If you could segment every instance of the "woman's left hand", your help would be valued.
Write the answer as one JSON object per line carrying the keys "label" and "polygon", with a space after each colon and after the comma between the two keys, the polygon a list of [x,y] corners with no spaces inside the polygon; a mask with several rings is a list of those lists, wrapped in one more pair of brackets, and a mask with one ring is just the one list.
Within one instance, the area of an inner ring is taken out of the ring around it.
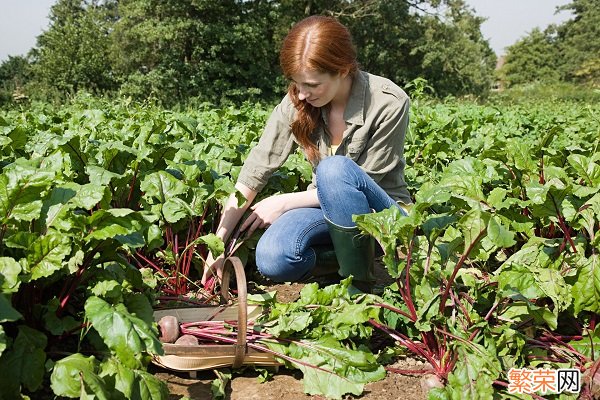
{"label": "woman's left hand", "polygon": [[247,230],[247,235],[250,236],[257,228],[265,228],[270,225],[285,212],[288,210],[287,207],[288,203],[286,200],[286,194],[282,194],[278,195],[274,195],[264,199],[255,204],[249,209],[253,210],[242,224],[240,228],[241,231]]}

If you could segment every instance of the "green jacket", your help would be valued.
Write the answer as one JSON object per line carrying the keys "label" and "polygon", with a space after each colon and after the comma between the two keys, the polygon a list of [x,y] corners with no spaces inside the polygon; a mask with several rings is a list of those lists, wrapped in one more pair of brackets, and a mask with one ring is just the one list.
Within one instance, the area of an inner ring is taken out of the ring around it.
{"label": "green jacket", "polygon": [[[394,199],[405,204],[412,204],[404,179],[405,160],[403,155],[405,135],[407,130],[409,114],[409,99],[404,91],[388,79],[360,71],[354,77],[350,97],[343,116],[348,126],[335,155],[343,155],[353,160]],[[250,152],[239,174],[238,181],[253,190],[260,191],[266,184],[271,175],[284,163],[289,155],[297,149],[298,145],[289,128],[297,112],[287,95],[271,114],[258,144]],[[327,155],[330,139],[321,125],[317,131],[319,140],[318,146],[323,159]],[[323,123],[327,125],[327,113],[322,113]],[[315,177],[313,164],[313,180],[310,188],[315,188]]]}

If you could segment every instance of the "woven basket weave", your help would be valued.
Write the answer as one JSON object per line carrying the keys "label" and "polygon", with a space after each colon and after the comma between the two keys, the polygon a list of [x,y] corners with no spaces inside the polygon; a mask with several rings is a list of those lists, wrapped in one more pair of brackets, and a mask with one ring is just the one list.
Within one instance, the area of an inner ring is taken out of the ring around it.
{"label": "woven basket weave", "polygon": [[[192,346],[163,343],[164,356],[154,356],[153,363],[165,368],[178,371],[193,371],[229,367],[238,368],[244,365],[275,366],[280,364],[275,359],[273,355],[256,350],[247,348],[245,329],[238,329],[237,344],[204,344]],[[255,320],[262,312],[262,308],[258,306],[248,306],[246,280],[243,265],[238,257],[228,257],[225,261],[224,265],[221,296],[226,301],[231,301],[229,294],[229,286],[231,270],[235,271],[238,292],[237,303],[224,306],[212,306],[158,310],[154,312],[154,321],[159,321],[163,316],[172,315],[177,317],[179,323],[211,320],[216,321],[236,321],[239,327],[247,326],[249,321]]]}

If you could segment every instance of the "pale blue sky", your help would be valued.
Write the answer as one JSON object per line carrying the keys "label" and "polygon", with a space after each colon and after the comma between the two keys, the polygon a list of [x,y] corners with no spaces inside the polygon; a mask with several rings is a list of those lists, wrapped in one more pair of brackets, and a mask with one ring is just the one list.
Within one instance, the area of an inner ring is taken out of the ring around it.
{"label": "pale blue sky", "polygon": [[572,0],[466,0],[467,5],[475,9],[477,15],[488,18],[482,25],[481,29],[484,38],[488,39],[493,50],[499,55],[504,54],[504,48],[511,45],[537,27],[543,30],[551,23],[560,24],[570,18],[570,13],[564,10],[555,15],[556,7],[572,3]]}
{"label": "pale blue sky", "polygon": [[[554,15],[557,6],[570,3],[570,0],[466,0],[467,4],[475,9],[476,14],[489,19],[482,25],[482,32],[485,38],[489,40],[492,48],[497,54],[502,54],[505,47],[510,45],[536,27],[544,28],[551,23],[560,23],[570,16],[564,12]],[[36,44],[36,36],[48,27],[48,17],[49,9],[57,0],[0,0],[0,62],[6,60],[9,55],[24,55]]]}

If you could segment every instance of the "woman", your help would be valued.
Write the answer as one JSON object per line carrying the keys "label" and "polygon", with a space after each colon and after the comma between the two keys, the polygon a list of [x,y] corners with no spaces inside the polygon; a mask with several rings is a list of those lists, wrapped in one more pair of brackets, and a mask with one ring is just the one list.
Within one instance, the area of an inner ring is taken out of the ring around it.
{"label": "woman", "polygon": [[[353,276],[353,289],[370,292],[374,283],[373,268],[373,239],[361,235],[351,216],[412,203],[404,181],[403,145],[408,122],[409,100],[405,93],[391,81],[359,70],[355,51],[349,31],[335,19],[322,16],[311,16],[294,25],[284,40],[280,53],[280,63],[284,74],[290,81],[287,95],[272,113],[257,146],[252,149],[240,173],[236,187],[248,201],[238,208],[236,196],[232,196],[225,206],[223,216],[216,234],[225,241],[273,172],[279,168],[299,145],[313,166],[313,182],[306,191],[271,196],[253,205],[249,215],[239,228],[251,234],[255,229],[268,227],[258,243],[256,250],[256,263],[260,272],[276,282],[295,281],[308,277],[315,267],[325,261],[332,242],[341,277]],[[221,274],[223,258],[215,260],[210,254],[206,263]],[[203,278],[203,283],[210,272],[206,269]]]}

